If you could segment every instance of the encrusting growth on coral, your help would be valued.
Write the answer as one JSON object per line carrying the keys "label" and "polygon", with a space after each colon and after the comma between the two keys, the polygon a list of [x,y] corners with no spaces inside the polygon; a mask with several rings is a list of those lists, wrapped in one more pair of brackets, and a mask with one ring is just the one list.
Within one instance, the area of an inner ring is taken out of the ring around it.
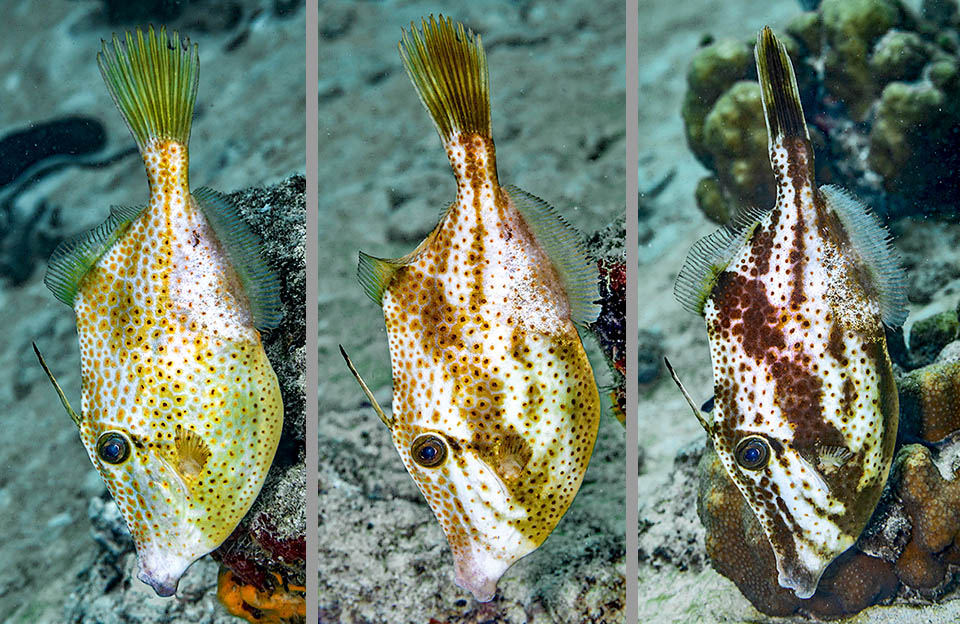
{"label": "encrusting growth on coral", "polygon": [[238,582],[230,570],[222,570],[218,582],[218,598],[231,614],[240,617],[253,624],[301,624],[306,621],[305,587],[286,585],[282,583],[279,575],[275,575],[275,579],[269,590],[261,590],[254,586]]}

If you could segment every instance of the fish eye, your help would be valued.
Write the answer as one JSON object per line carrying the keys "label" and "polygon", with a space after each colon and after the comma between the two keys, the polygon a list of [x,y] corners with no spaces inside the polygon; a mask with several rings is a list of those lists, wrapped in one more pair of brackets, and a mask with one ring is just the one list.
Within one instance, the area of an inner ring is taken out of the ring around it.
{"label": "fish eye", "polygon": [[416,463],[424,467],[431,468],[436,467],[443,463],[447,454],[446,446],[442,439],[435,435],[430,434],[426,434],[415,439],[411,447],[411,452]]}
{"label": "fish eye", "polygon": [[750,470],[758,470],[764,467],[768,462],[770,455],[770,449],[768,443],[762,437],[756,436],[752,436],[742,440],[737,446],[735,452],[736,460],[741,467]]}
{"label": "fish eye", "polygon": [[96,447],[98,457],[107,463],[116,465],[122,463],[127,460],[130,454],[130,446],[125,436],[115,431],[110,431],[102,434],[98,439]]}

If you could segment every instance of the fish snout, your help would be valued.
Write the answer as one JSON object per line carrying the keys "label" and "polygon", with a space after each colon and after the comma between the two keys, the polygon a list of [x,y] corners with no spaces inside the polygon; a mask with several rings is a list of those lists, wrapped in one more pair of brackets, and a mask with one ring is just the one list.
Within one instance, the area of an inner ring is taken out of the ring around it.
{"label": "fish snout", "polygon": [[470,549],[465,552],[455,553],[455,581],[458,586],[472,593],[478,602],[489,602],[494,598],[499,580],[505,571],[513,562],[506,562],[494,557],[489,552]]}
{"label": "fish snout", "polygon": [[151,575],[141,569],[138,575],[139,580],[151,586],[159,597],[169,597],[174,595],[177,589],[179,580],[179,576],[175,577],[169,576],[164,577]]}
{"label": "fish snout", "polygon": [[139,580],[151,586],[159,597],[168,597],[174,595],[177,589],[180,578],[193,560],[169,552],[165,553],[161,550],[151,550],[140,554],[138,561],[140,570],[138,576]]}

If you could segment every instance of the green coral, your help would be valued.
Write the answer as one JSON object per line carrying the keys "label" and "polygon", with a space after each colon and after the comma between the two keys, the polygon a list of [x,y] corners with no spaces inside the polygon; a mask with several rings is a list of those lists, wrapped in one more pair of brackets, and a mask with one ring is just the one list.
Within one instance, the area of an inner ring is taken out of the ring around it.
{"label": "green coral", "polygon": [[719,98],[704,121],[704,145],[715,163],[717,175],[721,183],[731,190],[733,195],[742,204],[767,207],[774,202],[773,176],[767,151],[767,131],[765,125],[759,83],[751,81],[741,81],[736,83]]}
{"label": "green coral", "polygon": [[[954,213],[960,194],[954,172],[960,168],[960,80],[960,15],[956,0],[926,0],[920,16],[908,10],[901,0],[824,0],[818,10],[796,15],[781,38],[792,60],[811,138],[816,152],[816,178],[819,184],[838,184],[861,195],[882,212],[911,211]],[[713,174],[699,183],[695,194],[699,208],[712,220],[724,222],[744,206],[768,207],[775,197],[774,181],[767,165],[759,100],[745,83],[755,79],[751,42],[725,39],[699,51],[688,69],[683,115],[690,150]]]}
{"label": "green coral", "polygon": [[[957,138],[952,136],[952,129],[959,121],[956,101],[931,81],[915,83],[892,82],[883,89],[875,120],[870,133],[869,166],[882,176],[885,190],[922,199],[936,195],[937,188],[927,183],[932,179],[947,184],[952,177],[956,159]],[[950,69],[941,63],[937,74],[942,81],[951,81]],[[923,171],[924,175],[918,176],[916,171]]]}
{"label": "green coral", "polygon": [[824,0],[820,8],[825,37],[828,45],[824,60],[824,81],[830,92],[841,98],[847,106],[853,119],[858,122],[864,120],[879,90],[879,86],[868,62],[872,48],[884,33],[902,22],[904,10],[900,3],[893,0]]}
{"label": "green coral", "polygon": [[877,43],[869,62],[870,68],[881,82],[888,82],[896,80],[913,80],[917,79],[930,57],[931,51],[929,47],[918,34],[907,31],[890,30]]}
{"label": "green coral", "polygon": [[691,62],[687,74],[688,89],[685,95],[682,111],[687,137],[688,144],[695,155],[705,166],[712,167],[713,158],[703,145],[704,122],[717,100],[734,82],[748,78],[755,73],[752,49],[745,42],[734,40],[723,40],[706,47],[699,52]]}
{"label": "green coral", "polygon": [[704,177],[698,183],[695,193],[696,203],[707,218],[716,223],[721,224],[727,223],[734,215],[731,211],[731,207],[723,192],[721,185],[715,177]]}
{"label": "green coral", "polygon": [[957,338],[960,333],[960,325],[956,310],[949,310],[925,318],[915,322],[910,332],[909,344],[914,364],[927,364],[933,361],[944,346]]}
{"label": "green coral", "polygon": [[803,48],[805,54],[810,55],[819,55],[821,50],[821,32],[822,22],[819,13],[815,11],[800,14],[791,20],[786,29],[788,34],[799,42]]}

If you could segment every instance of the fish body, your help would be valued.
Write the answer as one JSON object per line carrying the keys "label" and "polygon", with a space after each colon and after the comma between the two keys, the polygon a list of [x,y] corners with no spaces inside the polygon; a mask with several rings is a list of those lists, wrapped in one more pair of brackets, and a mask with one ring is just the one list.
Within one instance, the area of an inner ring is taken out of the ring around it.
{"label": "fish body", "polygon": [[678,278],[676,292],[680,301],[706,319],[714,377],[715,402],[712,416],[701,419],[726,470],[754,512],[776,555],[779,584],[804,599],[813,595],[825,567],[856,541],[876,506],[891,466],[898,421],[898,400],[883,327],[901,325],[906,316],[902,269],[882,227],[866,206],[840,188],[815,186],[812,150],[790,61],[783,46],[767,28],[758,37],[756,57],[769,138],[770,159],[778,187],[777,202],[771,210],[746,212],[732,225],[698,242]]}
{"label": "fish body", "polygon": [[373,299],[383,304],[393,375],[393,416],[383,416],[403,462],[440,522],[454,555],[457,583],[483,602],[493,598],[498,579],[511,564],[540,545],[557,524],[577,492],[595,443],[600,410],[598,391],[574,322],[584,323],[597,317],[597,268],[586,256],[577,235],[546,203],[518,189],[499,186],[490,123],[487,66],[480,38],[447,20],[432,18],[400,43],[401,58],[440,134],[457,181],[457,197],[437,226],[411,255],[386,261],[361,254],[359,277]]}
{"label": "fish body", "polygon": [[147,36],[127,34],[124,47],[115,35],[111,51],[106,44],[98,58],[104,78],[139,146],[146,168],[150,192],[149,204],[141,208],[113,208],[107,223],[60,246],[51,257],[46,283],[57,296],[75,310],[80,347],[82,399],[80,415],[69,408],[89,456],[117,504],[137,547],[141,579],[162,596],[172,595],[183,572],[195,560],[214,549],[228,537],[256,498],[273,458],[282,428],[283,407],[277,379],[265,354],[256,327],[275,326],[279,315],[276,280],[256,254],[256,242],[226,198],[206,188],[190,193],[188,181],[188,137],[197,83],[197,47],[151,27]]}

